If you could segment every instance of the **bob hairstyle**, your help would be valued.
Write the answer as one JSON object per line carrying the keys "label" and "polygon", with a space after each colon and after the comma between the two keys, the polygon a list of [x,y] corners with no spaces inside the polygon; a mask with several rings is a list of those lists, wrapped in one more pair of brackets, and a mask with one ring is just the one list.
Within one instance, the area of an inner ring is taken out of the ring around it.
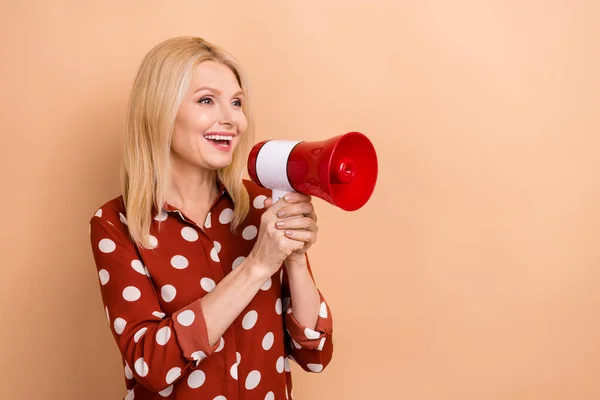
{"label": "bob hairstyle", "polygon": [[217,171],[217,176],[226,188],[234,202],[234,212],[231,227],[234,232],[249,212],[249,196],[242,179],[248,154],[254,140],[254,121],[247,78],[239,63],[231,54],[199,37],[186,36],[168,39],[153,47],[143,59],[134,81],[127,110],[125,138],[121,179],[121,187],[130,235],[136,244],[145,248],[152,248],[149,238],[149,231],[154,212],[162,214],[166,203],[165,199],[170,179],[170,150],[175,118],[189,86],[195,67],[203,61],[212,61],[224,64],[231,69],[244,93],[245,100],[242,109],[248,121],[247,131],[243,134],[233,154],[232,164]]}

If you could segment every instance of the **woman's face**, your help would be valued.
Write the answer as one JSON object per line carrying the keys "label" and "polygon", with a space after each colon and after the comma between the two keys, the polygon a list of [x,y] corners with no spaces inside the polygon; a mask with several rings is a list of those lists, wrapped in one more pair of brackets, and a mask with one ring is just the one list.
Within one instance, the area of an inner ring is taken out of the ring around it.
{"label": "woman's face", "polygon": [[228,166],[232,161],[233,152],[247,127],[247,120],[242,110],[242,105],[244,100],[242,91],[233,72],[226,65],[212,61],[204,61],[195,68],[189,88],[183,100],[175,120],[171,146],[171,155],[177,162],[208,170],[217,170]]}

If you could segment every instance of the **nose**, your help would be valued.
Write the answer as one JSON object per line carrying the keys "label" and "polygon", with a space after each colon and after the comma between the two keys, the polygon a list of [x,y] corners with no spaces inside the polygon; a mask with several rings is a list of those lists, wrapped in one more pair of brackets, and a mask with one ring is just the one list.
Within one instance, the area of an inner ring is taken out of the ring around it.
{"label": "nose", "polygon": [[229,105],[228,104],[224,104],[224,105],[220,107],[221,111],[221,114],[219,123],[223,125],[228,125],[232,126],[235,124],[235,120],[233,111]]}

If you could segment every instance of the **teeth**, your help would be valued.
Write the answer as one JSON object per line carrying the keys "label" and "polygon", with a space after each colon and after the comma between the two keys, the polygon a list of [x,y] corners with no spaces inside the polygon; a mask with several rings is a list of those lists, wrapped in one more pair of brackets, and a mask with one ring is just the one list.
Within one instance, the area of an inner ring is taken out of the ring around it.
{"label": "teeth", "polygon": [[206,135],[205,138],[213,140],[224,140],[228,141],[231,140],[232,137],[231,136],[215,135]]}

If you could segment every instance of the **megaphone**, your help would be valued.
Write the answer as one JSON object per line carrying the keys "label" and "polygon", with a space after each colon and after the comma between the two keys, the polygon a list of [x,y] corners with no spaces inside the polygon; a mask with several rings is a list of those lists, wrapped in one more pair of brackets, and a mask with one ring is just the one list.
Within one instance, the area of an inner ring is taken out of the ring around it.
{"label": "megaphone", "polygon": [[265,140],[254,145],[249,155],[247,166],[250,179],[263,188],[271,189],[273,202],[275,202],[288,193],[294,191],[318,197],[346,211],[354,211],[359,209],[370,199],[376,184],[378,172],[378,165],[376,152],[372,143],[365,135],[359,132],[351,132],[325,140],[312,142],[291,140]]}

